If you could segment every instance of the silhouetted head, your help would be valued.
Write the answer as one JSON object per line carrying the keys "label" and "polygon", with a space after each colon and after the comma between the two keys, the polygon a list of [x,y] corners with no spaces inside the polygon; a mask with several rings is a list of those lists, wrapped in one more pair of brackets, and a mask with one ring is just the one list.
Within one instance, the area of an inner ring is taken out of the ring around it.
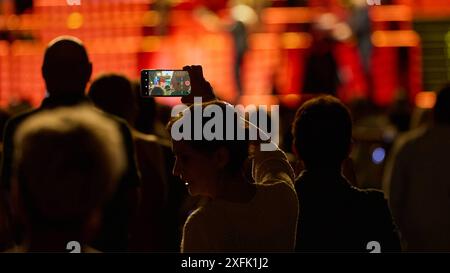
{"label": "silhouetted head", "polygon": [[124,76],[116,74],[106,74],[99,77],[93,81],[89,89],[88,95],[97,107],[98,107],[104,111],[120,117],[126,120],[129,124],[133,125],[137,107],[136,104],[135,94],[132,88],[131,82]]}
{"label": "silhouetted head", "polygon": [[403,90],[399,90],[395,96],[393,101],[388,109],[388,116],[390,121],[400,132],[404,132],[409,130],[411,117],[411,109],[409,99],[407,93]]}
{"label": "silhouetted head", "polygon": [[[244,167],[244,163],[248,156],[248,140],[238,140],[236,134],[241,127],[245,135],[247,133],[243,124],[236,121],[239,117],[232,106],[219,101],[213,101],[199,105],[192,105],[170,121],[168,127],[173,139],[174,137],[172,130],[174,127],[177,132],[181,125],[184,137],[179,140],[172,139],[173,151],[175,155],[175,163],[173,171],[174,175],[179,177],[188,184],[188,189],[191,195],[209,196],[211,197],[217,194],[218,185],[226,176],[231,177],[242,172]],[[214,126],[214,131],[218,135],[207,139],[204,136],[197,140],[195,136],[199,131],[204,133],[204,129],[212,124],[213,119],[218,122]],[[206,115],[199,119],[193,117],[196,111],[211,111],[214,113],[211,118]],[[227,139],[227,130],[233,131],[234,136],[232,140]]]}
{"label": "silhouetted head", "polygon": [[341,164],[348,156],[350,151],[352,132],[352,122],[350,113],[347,107],[340,102],[337,98],[330,96],[320,96],[304,103],[298,110],[294,119],[292,132],[294,139],[294,146],[299,156],[305,164],[306,169],[329,168],[340,168]]}
{"label": "silhouetted head", "polygon": [[160,96],[164,95],[164,91],[161,87],[157,86],[153,87],[151,91],[151,95],[156,96]]}
{"label": "silhouetted head", "polygon": [[155,124],[157,117],[157,106],[154,97],[148,96],[141,96],[140,83],[139,81],[133,81],[132,85],[135,96],[137,107],[137,111],[134,126],[137,130],[143,133],[151,134],[155,134]]}
{"label": "silhouetted head", "polygon": [[43,111],[29,118],[20,125],[14,137],[15,151],[13,159],[13,198],[16,210],[30,228],[65,230],[79,229],[90,220],[92,214],[101,211],[102,207],[115,190],[119,179],[125,168],[125,154],[122,137],[116,123],[105,117],[93,107],[87,106],[59,108]]}
{"label": "silhouetted head", "polygon": [[447,84],[438,92],[436,100],[436,103],[434,107],[434,119],[437,123],[441,123],[450,125],[450,84]]}
{"label": "silhouetted head", "polygon": [[60,36],[49,43],[49,44],[45,52],[42,68],[42,72],[46,85],[48,93],[52,96],[75,96],[84,95],[86,86],[90,79],[92,72],[92,65],[89,60],[85,47],[80,40],[74,37],[66,36]]}

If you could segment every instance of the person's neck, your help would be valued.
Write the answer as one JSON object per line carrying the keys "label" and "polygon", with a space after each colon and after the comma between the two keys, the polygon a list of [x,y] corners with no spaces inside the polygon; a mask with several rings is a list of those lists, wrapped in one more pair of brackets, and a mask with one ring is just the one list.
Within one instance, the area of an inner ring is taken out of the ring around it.
{"label": "person's neck", "polygon": [[42,106],[48,108],[60,106],[69,106],[76,105],[83,102],[88,102],[88,101],[87,97],[82,94],[50,94],[42,101]]}
{"label": "person's neck", "polygon": [[68,252],[72,249],[67,249],[67,245],[70,241],[74,241],[79,242],[82,246],[84,241],[81,230],[63,230],[65,231],[57,230],[42,230],[35,230],[31,231],[26,242],[26,247],[29,252]]}
{"label": "person's neck", "polygon": [[240,172],[233,175],[225,177],[222,182],[221,187],[217,193],[216,198],[230,202],[241,203],[246,203],[252,200],[256,193],[256,186],[248,182],[248,181],[243,174]]}

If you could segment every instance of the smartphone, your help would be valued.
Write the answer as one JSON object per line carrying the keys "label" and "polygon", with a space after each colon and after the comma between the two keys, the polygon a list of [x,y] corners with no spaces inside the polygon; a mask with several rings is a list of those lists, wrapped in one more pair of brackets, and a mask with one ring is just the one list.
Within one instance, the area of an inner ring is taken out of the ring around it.
{"label": "smartphone", "polygon": [[141,96],[146,97],[177,97],[186,96],[190,94],[191,89],[191,85],[189,75],[187,71],[181,70],[174,70],[152,69],[146,69],[141,71]]}

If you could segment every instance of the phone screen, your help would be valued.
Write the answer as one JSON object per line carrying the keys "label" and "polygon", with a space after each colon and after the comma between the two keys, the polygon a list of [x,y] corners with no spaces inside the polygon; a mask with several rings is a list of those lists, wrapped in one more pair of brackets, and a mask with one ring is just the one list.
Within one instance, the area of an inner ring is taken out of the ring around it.
{"label": "phone screen", "polygon": [[186,96],[190,94],[191,87],[189,75],[187,71],[181,70],[141,70],[141,95],[146,97],[150,96],[157,97],[173,97]]}

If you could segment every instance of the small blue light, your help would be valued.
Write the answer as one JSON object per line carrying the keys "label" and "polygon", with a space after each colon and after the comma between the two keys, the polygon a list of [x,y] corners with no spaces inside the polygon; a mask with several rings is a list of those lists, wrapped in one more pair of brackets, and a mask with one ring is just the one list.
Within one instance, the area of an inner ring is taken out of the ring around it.
{"label": "small blue light", "polygon": [[378,164],[382,163],[385,158],[385,150],[383,148],[379,147],[377,148],[375,148],[372,153],[372,160],[374,164]]}

